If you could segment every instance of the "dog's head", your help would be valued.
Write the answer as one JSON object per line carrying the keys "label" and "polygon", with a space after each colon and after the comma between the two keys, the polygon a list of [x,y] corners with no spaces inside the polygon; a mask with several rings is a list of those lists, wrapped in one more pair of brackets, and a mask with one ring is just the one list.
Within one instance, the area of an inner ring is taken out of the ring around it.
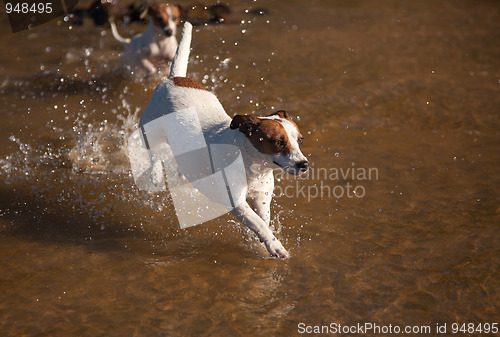
{"label": "dog's head", "polygon": [[163,34],[168,37],[170,37],[176,33],[176,27],[180,24],[181,14],[179,6],[163,4],[157,5],[148,5],[139,18],[143,19],[149,14],[155,26],[162,30]]}
{"label": "dog's head", "polygon": [[239,129],[240,132],[244,133],[254,147],[265,157],[268,162],[272,163],[286,172],[290,174],[297,175],[308,170],[309,163],[305,156],[301,153],[300,146],[303,138],[296,124],[293,122],[285,111],[281,110],[266,117],[258,117],[251,115],[236,115],[233,119],[230,125],[230,129]]}

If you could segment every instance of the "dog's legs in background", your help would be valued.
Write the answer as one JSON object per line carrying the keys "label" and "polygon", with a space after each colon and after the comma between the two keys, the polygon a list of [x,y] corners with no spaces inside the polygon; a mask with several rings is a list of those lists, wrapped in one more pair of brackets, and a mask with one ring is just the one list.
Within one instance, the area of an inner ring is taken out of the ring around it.
{"label": "dog's legs in background", "polygon": [[141,64],[147,72],[145,78],[147,80],[151,78],[155,78],[153,77],[158,74],[158,70],[154,65],[154,64],[149,61],[149,60],[145,58],[141,60]]}
{"label": "dog's legs in background", "polygon": [[254,231],[261,241],[265,244],[267,249],[272,256],[284,258],[288,257],[288,253],[279,241],[273,234],[271,230],[264,220],[253,210],[248,203],[244,202],[234,209],[232,210],[232,214],[245,225],[253,231]]}

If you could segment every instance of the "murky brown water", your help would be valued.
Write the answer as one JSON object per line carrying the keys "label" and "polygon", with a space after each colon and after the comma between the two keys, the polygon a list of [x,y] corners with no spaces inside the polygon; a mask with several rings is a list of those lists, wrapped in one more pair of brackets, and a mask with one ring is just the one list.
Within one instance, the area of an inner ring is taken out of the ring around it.
{"label": "murky brown water", "polygon": [[[137,190],[130,175],[125,142],[155,86],[127,82],[114,74],[120,49],[107,30],[90,26],[69,28],[64,22],[52,22],[28,31],[12,34],[5,16],[1,20],[0,199],[0,330],[4,336],[299,336],[299,323],[310,325],[373,323],[379,324],[431,326],[447,323],[447,335],[451,335],[451,323],[499,323],[500,211],[500,148],[500,3],[496,1],[293,1],[232,1],[236,24],[198,28],[194,34],[191,75],[216,93],[230,115],[240,113],[264,114],[283,108],[295,116],[306,138],[303,147],[317,174],[301,180],[285,179],[277,186],[287,193],[273,203],[273,228],[292,256],[287,260],[270,259],[261,244],[229,215],[187,230],[179,230],[172,204],[165,195],[148,195]],[[269,16],[244,15],[245,8],[268,7]],[[138,23],[129,27],[137,32],[145,28]],[[341,176],[349,169],[357,175]],[[372,176],[360,174],[371,169]]]}

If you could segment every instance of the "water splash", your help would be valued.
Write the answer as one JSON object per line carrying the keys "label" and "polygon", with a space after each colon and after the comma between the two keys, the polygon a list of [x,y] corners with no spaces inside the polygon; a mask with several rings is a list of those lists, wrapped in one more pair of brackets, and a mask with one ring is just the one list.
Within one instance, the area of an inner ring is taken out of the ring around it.
{"label": "water splash", "polygon": [[[130,170],[127,148],[127,137],[137,128],[140,110],[137,107],[134,112],[124,116],[118,115],[116,123],[111,123],[106,120],[93,124],[79,121],[78,125],[73,128],[74,132],[79,135],[76,145],[69,152],[69,157],[72,162],[73,170],[86,173],[128,173]],[[125,100],[123,100],[123,106],[128,106]]]}

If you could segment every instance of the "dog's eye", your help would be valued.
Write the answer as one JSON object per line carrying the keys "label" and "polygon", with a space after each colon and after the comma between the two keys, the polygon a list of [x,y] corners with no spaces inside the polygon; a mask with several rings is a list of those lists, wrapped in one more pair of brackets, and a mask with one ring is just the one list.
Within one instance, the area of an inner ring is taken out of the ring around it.
{"label": "dog's eye", "polygon": [[177,21],[178,17],[177,16],[173,16],[172,19],[172,21]]}
{"label": "dog's eye", "polygon": [[301,138],[298,138],[297,142],[298,140],[298,144],[302,144],[303,140],[303,137],[299,137]]}
{"label": "dog's eye", "polygon": [[281,140],[276,140],[274,143],[275,146],[278,147],[282,147],[284,146],[284,142]]}

